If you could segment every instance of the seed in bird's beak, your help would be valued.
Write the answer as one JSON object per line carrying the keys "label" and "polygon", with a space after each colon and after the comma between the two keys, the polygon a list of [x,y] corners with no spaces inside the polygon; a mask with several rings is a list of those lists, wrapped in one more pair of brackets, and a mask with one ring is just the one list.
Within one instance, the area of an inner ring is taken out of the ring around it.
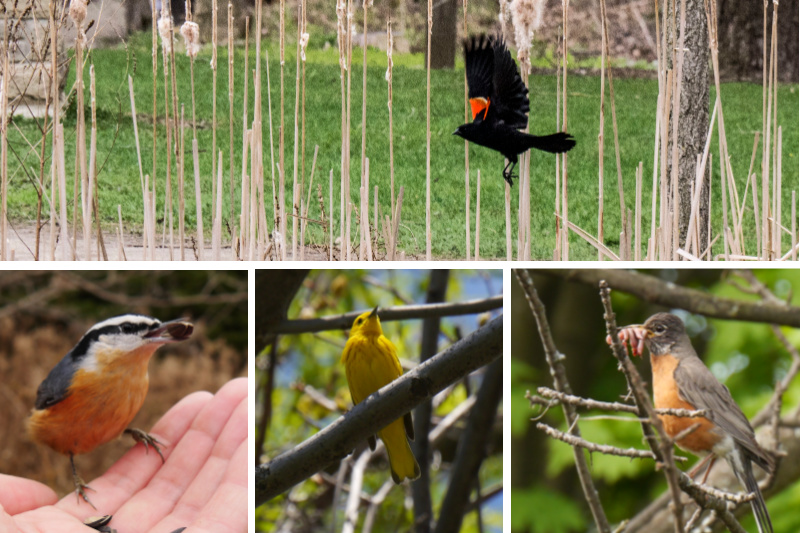
{"label": "seed in bird's beak", "polygon": [[189,338],[193,332],[193,324],[185,319],[179,319],[164,323],[158,328],[148,333],[145,338],[159,339],[165,341],[182,341]]}

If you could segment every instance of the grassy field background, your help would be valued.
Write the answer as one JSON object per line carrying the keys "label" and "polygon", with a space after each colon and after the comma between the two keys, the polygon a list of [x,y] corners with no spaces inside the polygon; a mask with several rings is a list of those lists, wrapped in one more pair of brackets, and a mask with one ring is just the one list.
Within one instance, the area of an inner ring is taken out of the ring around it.
{"label": "grassy field background", "polygon": [[[152,89],[150,33],[133,35],[125,46],[94,49],[89,57],[97,76],[99,197],[103,228],[112,231],[117,221],[117,204],[121,205],[126,231],[141,232],[142,202],[127,82],[128,75],[133,75],[144,173],[152,169]],[[433,254],[438,258],[464,258],[464,142],[451,134],[463,120],[463,60],[454,71],[431,72],[431,169]],[[406,187],[398,246],[408,254],[425,253],[425,160],[426,76],[422,54],[394,54],[394,153],[396,189]],[[311,35],[306,64],[306,188],[315,145],[320,146],[309,218],[319,219],[316,184],[322,184],[328,218],[328,175],[334,169],[335,230],[338,234],[341,95],[336,37]],[[598,208],[598,146],[600,83],[598,76],[568,76],[568,130],[579,142],[569,155],[569,220],[595,234]],[[643,230],[648,236],[657,81],[640,77],[615,80],[622,171],[628,208],[634,208],[635,166],[644,161]],[[370,159],[370,184],[379,186],[381,213],[389,214],[388,114],[385,52],[369,48],[367,59],[367,155]],[[481,170],[481,258],[505,258],[504,185],[501,175],[503,156],[478,146],[469,148],[474,240],[476,173]],[[761,126],[761,85],[728,82],[722,86],[722,99],[732,168],[742,196],[755,133]],[[28,225],[35,219],[36,194],[31,181],[38,176],[39,162],[28,150],[28,142],[36,143],[42,134],[34,121],[17,119],[11,130],[9,216],[13,225]],[[533,259],[551,259],[554,241],[555,156],[536,152],[531,159]],[[210,236],[212,133],[212,100],[211,49],[206,45],[194,65],[205,227]],[[778,91],[778,121],[783,127],[784,225],[790,226],[791,189],[798,185],[798,85],[781,85]],[[606,243],[616,250],[620,230],[618,194],[610,106],[606,103],[605,196]],[[531,76],[531,132],[539,135],[556,131],[556,75]],[[361,143],[362,51],[354,47],[352,75],[351,200],[358,206]],[[176,51],[178,96],[187,116],[186,229],[195,227],[194,190],[191,162],[191,126],[190,59]],[[220,48],[217,95],[217,149],[223,152],[224,216],[228,219],[228,85],[226,49]],[[287,206],[290,205],[294,132],[295,45],[287,42],[284,70]],[[240,198],[244,46],[235,51],[234,145],[235,212]],[[159,63],[158,80],[158,212],[162,215],[166,169],[163,72]],[[280,93],[277,36],[264,43],[269,56],[275,154],[277,162]],[[76,109],[73,101],[64,114],[68,189],[74,163]],[[269,164],[266,72],[262,71],[267,219],[272,217]],[[713,220],[717,229],[722,225],[716,135],[714,141]],[[571,235],[571,259],[594,259],[597,252],[577,236]],[[306,242],[324,244],[323,232],[312,223],[307,231]],[[518,186],[512,191],[512,229],[515,236]],[[753,233],[752,213],[745,213],[745,235]],[[67,84],[69,90],[75,80],[74,63]],[[255,53],[251,45],[249,68],[254,69]],[[87,87],[87,129],[91,125]],[[173,169],[173,187],[177,195],[177,180]],[[49,158],[44,170],[49,184]],[[722,253],[721,240],[714,253]],[[253,102],[251,78],[249,104]],[[26,162],[21,167],[15,153]]]}

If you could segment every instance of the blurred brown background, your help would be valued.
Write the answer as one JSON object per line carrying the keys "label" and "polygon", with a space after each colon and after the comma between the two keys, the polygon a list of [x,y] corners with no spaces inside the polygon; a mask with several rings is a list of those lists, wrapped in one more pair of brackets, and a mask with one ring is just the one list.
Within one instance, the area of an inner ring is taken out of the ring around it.
{"label": "blurred brown background", "polygon": [[[37,388],[50,371],[92,325],[109,317],[127,313],[142,313],[164,321],[187,316],[196,325],[190,340],[159,348],[149,363],[150,390],[144,404],[131,426],[148,431],[163,414],[183,397],[195,391],[215,392],[231,378],[247,375],[247,271],[179,271],[175,272],[109,271],[64,272],[4,271],[0,273],[0,404],[0,472],[33,479],[46,484],[62,496],[74,490],[68,458],[30,440],[24,424],[35,402]],[[78,471],[88,483],[107,469],[134,444],[130,436],[124,436],[75,459]]]}

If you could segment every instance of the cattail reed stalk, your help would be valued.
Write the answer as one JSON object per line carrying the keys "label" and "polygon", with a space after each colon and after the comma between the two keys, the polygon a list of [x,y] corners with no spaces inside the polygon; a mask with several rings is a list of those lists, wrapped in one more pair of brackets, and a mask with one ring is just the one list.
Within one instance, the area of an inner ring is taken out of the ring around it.
{"label": "cattail reed stalk", "polygon": [[144,176],[141,157],[141,152],[138,131],[137,115],[136,110],[132,76],[128,75],[129,87],[129,92],[131,105],[131,109],[136,149],[138,166],[140,175],[140,185],[142,190],[144,190]]}
{"label": "cattail reed stalk", "polygon": [[313,179],[314,177],[319,146],[316,145],[312,162],[312,166],[309,184],[307,199],[305,203],[305,211],[300,210],[302,219],[300,225],[301,225],[300,256],[300,261],[304,260],[305,241],[304,239],[311,202],[311,196],[313,189]]}
{"label": "cattail reed stalk", "polygon": [[636,178],[636,194],[635,217],[635,228],[634,233],[635,237],[634,252],[634,261],[641,261],[641,226],[642,204],[642,190],[643,168],[643,162],[640,161],[637,171]]}
{"label": "cattail reed stalk", "polygon": [[798,249],[797,244],[798,240],[797,227],[797,202],[796,191],[792,189],[791,198],[791,257],[793,261],[797,261],[798,255]]}
{"label": "cattail reed stalk", "polygon": [[[118,211],[118,260],[127,261],[125,250],[125,246],[123,234],[122,223],[121,205],[119,204],[117,205]],[[142,190],[143,188],[143,182],[142,184]]]}
{"label": "cattail reed stalk", "polygon": [[[3,61],[2,94],[0,97],[0,171],[2,174],[0,177],[0,194],[2,197],[2,208],[0,211],[0,260],[6,261],[8,256],[7,247],[7,209],[8,173],[7,164],[8,156],[7,152],[8,150],[7,127],[10,121],[8,114],[8,93],[9,79],[10,51],[7,46],[8,40],[4,39]],[[7,33],[8,22],[6,17],[5,27]]]}
{"label": "cattail reed stalk", "polygon": [[[604,136],[604,117],[605,95],[605,69],[607,59],[605,41],[606,33],[605,29],[607,22],[607,15],[605,11],[605,1],[600,1],[601,35],[601,79],[599,131],[598,136],[598,175],[599,179],[598,194],[598,234],[597,238],[599,242],[604,242]],[[598,251],[598,260],[603,261],[603,256],[602,252]]]}
{"label": "cattail reed stalk", "polygon": [[[169,59],[173,49],[173,33],[172,19],[169,8],[168,0],[162,7],[161,16],[158,22],[159,32],[162,39],[162,54],[164,81],[164,94],[166,137],[166,179],[165,210],[169,208],[170,224],[170,242],[169,253],[170,260],[173,260],[171,205],[171,166],[172,138],[172,127],[169,110],[170,90]],[[154,175],[153,180],[153,190],[156,191],[156,181]],[[178,112],[173,106],[173,113]]]}
{"label": "cattail reed stalk", "polygon": [[346,186],[347,178],[345,162],[347,157],[346,124],[347,120],[346,109],[346,99],[345,72],[347,68],[347,55],[346,46],[347,33],[346,4],[345,0],[337,0],[337,37],[339,54],[341,97],[341,134],[340,189],[340,260],[345,260],[345,232]]}
{"label": "cattail reed stalk", "polygon": [[[284,83],[285,49],[285,0],[280,0],[279,6],[280,10],[279,19],[280,66],[280,117],[279,140],[279,209],[281,214],[280,219],[280,231],[281,239],[286,243],[287,233],[287,229],[285,195],[285,149],[284,136],[285,128]],[[281,248],[281,258],[285,260],[285,246]]]}
{"label": "cattail reed stalk", "polygon": [[474,261],[480,261],[479,251],[479,247],[480,223],[480,193],[481,189],[480,168],[477,172],[476,195],[476,213],[475,236],[475,250]]}
{"label": "cattail reed stalk", "polygon": [[396,256],[397,240],[399,227],[401,216],[401,212],[404,194],[404,186],[400,186],[399,192],[395,206],[395,210],[392,216],[392,225],[391,248],[389,256],[389,261],[394,261]]}
{"label": "cattail reed stalk", "polygon": [[186,125],[184,111],[184,105],[181,104],[180,150],[179,167],[179,212],[178,216],[180,261],[185,261],[185,199],[184,195],[185,181],[185,135]]}
{"label": "cattail reed stalk", "polygon": [[296,47],[296,80],[295,95],[294,118],[294,140],[293,163],[293,171],[292,202],[293,206],[292,243],[292,259],[296,261],[299,257],[297,251],[298,227],[299,217],[301,213],[299,204],[300,204],[302,193],[298,188],[298,175],[299,141],[299,118],[300,96],[300,47],[302,28],[302,2],[298,2],[297,31],[298,31]]}
{"label": "cattail reed stalk", "polygon": [[390,183],[390,214],[393,215],[395,198],[394,189],[394,162],[393,139],[393,88],[392,84],[393,64],[393,44],[392,23],[391,18],[387,21],[387,70],[385,76],[388,86],[389,133],[389,161]]}
{"label": "cattail reed stalk", "polygon": [[511,225],[511,188],[509,184],[505,182],[504,186],[505,192],[505,214],[506,236],[506,249],[507,247],[506,255],[507,261],[512,261],[512,248]]}
{"label": "cattail reed stalk", "polygon": [[214,261],[219,261],[221,258],[221,239],[222,199],[222,175],[223,169],[222,152],[220,149],[217,160],[218,165],[216,181],[218,186],[216,187],[217,197],[215,204],[214,218],[212,228],[212,256]]}
{"label": "cattail reed stalk", "polygon": [[212,141],[211,145],[212,159],[211,169],[212,193],[211,213],[213,218],[216,208],[217,193],[216,189],[217,181],[215,177],[217,166],[216,156],[217,156],[216,134],[217,124],[217,107],[216,103],[217,87],[218,53],[217,49],[218,43],[218,26],[217,22],[218,16],[218,7],[217,0],[212,0],[212,58],[210,64],[212,72]]}
{"label": "cattail reed stalk", "polygon": [[[431,219],[430,198],[431,194],[430,183],[430,141],[431,137],[430,120],[430,88],[431,84],[430,77],[430,68],[431,40],[433,21],[433,7],[432,0],[428,0],[427,25],[427,45],[426,68],[426,136],[426,260],[432,261],[432,246]],[[477,245],[476,247],[476,257],[477,255]]]}
{"label": "cattail reed stalk", "polygon": [[[471,240],[470,236],[471,216],[470,206],[469,155],[469,142],[465,139],[464,143],[465,149],[465,241],[465,257],[466,261],[470,261],[470,255]],[[470,114],[469,95],[467,77],[465,67],[464,76],[464,109],[465,123],[468,123],[470,119]],[[463,0],[462,8],[463,22],[463,35],[466,40],[468,35],[467,24],[467,0]],[[505,0],[500,1],[501,11],[505,5]]]}
{"label": "cattail reed stalk", "polygon": [[[367,31],[368,9],[372,5],[372,0],[363,0],[363,40],[362,47],[363,51],[362,72],[362,120],[361,149],[361,179],[362,197],[361,199],[362,211],[367,211],[369,196],[369,188],[365,186],[366,176],[366,133],[367,85]],[[362,214],[362,222],[360,230],[360,238],[361,242],[359,259],[364,261],[365,243],[369,230],[368,218],[364,218]]]}
{"label": "cattail reed stalk", "polygon": [[333,205],[333,169],[331,169],[329,176],[329,210],[330,216],[328,224],[326,227],[326,229],[329,235],[329,261],[333,261],[334,234],[332,225],[334,208]]}
{"label": "cattail reed stalk", "polygon": [[[67,203],[66,186],[65,163],[64,137],[63,124],[58,124],[58,143],[56,156],[58,160],[58,182],[60,210],[60,220],[61,230],[60,238],[61,242],[70,247],[68,251],[70,257],[74,257],[73,243],[69,238],[67,219]],[[62,254],[62,260],[68,256]],[[4,248],[8,244],[4,242]]]}
{"label": "cattail reed stalk", "polygon": [[[227,29],[228,51],[228,62],[229,116],[229,192],[230,200],[229,219],[232,227],[234,223],[234,123],[233,117],[234,87],[234,54],[233,31],[233,5],[232,0],[228,1],[228,25]],[[231,238],[233,242],[235,234],[231,226]]]}
{"label": "cattail reed stalk", "polygon": [[[100,231],[100,221],[94,200],[96,191],[96,165],[97,131],[96,100],[96,93],[94,65],[90,65],[90,105],[92,116],[92,123],[90,135],[90,145],[88,175],[88,188],[87,192],[88,196],[84,200],[84,234],[85,260],[91,260],[91,249],[92,215],[93,211],[97,221],[98,233],[98,237]],[[97,243],[98,248],[97,259],[100,260],[101,256],[99,248],[100,246],[100,239],[98,238]]]}
{"label": "cattail reed stalk", "polygon": [[[569,0],[562,0],[563,39],[562,43],[563,47],[562,52],[562,65],[563,69],[562,80],[562,130],[566,131],[568,127],[567,104],[567,73],[568,51],[567,47],[568,39],[568,12]],[[556,157],[561,157],[562,193],[563,197],[562,212],[565,221],[569,221],[568,214],[568,178],[567,153],[563,153]],[[563,230],[562,255],[562,259],[569,262],[569,231]]]}

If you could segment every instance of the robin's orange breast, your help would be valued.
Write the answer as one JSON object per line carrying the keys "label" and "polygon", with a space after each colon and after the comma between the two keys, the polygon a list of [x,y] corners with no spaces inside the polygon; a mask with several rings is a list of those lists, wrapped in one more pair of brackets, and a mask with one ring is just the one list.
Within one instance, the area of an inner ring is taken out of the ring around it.
{"label": "robin's orange breast", "polygon": [[[660,415],[666,434],[672,438],[696,424],[701,424],[696,429],[676,442],[680,448],[695,454],[701,454],[709,452],[724,437],[718,432],[716,424],[704,417],[678,417],[670,415]],[[655,356],[651,355],[654,396],[654,403],[656,408],[688,409],[695,411],[696,407],[682,399],[674,376],[679,360],[670,354]]]}

